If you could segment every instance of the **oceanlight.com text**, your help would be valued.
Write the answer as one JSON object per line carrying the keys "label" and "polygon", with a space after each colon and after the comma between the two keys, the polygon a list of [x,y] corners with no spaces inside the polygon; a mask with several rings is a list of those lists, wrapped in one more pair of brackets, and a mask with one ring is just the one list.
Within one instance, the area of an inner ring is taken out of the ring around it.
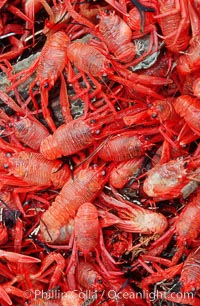
{"label": "oceanlight.com text", "polygon": [[170,298],[178,299],[182,299],[186,300],[194,298],[194,294],[191,292],[187,292],[183,293],[179,292],[161,292],[157,290],[153,292],[127,292],[124,290],[118,292],[114,290],[111,289],[107,291],[104,290],[100,293],[96,291],[88,290],[81,292],[77,290],[70,291],[66,292],[62,292],[59,290],[52,290],[46,291],[40,290],[36,290],[32,292],[28,290],[24,293],[27,298],[34,295],[34,299],[41,298],[45,300],[59,300],[65,296],[65,293],[69,294],[73,294],[75,291],[79,297],[80,298],[85,301],[90,300],[106,300],[106,299],[119,301],[120,300],[130,300],[141,299],[148,300],[152,302],[156,300],[162,300],[166,299],[167,296],[170,296]]}

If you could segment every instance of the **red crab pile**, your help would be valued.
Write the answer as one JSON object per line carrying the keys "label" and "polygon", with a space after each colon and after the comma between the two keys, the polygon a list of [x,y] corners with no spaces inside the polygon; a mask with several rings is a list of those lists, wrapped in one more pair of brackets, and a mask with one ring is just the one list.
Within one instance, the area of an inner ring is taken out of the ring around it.
{"label": "red crab pile", "polygon": [[110,0],[100,1],[40,0],[6,1],[0,2],[0,63],[2,71],[0,85],[0,209],[0,302],[1,306],[14,305],[74,305],[119,305],[200,305],[200,216],[200,144],[200,0]]}

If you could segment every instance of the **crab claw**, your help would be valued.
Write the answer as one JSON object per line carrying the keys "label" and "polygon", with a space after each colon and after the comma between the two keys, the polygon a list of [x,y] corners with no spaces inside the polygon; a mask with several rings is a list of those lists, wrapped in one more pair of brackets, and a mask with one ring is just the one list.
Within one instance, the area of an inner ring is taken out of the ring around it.
{"label": "crab claw", "polygon": [[8,305],[12,305],[12,302],[9,296],[3,288],[4,287],[0,287],[0,299],[4,300]]}
{"label": "crab claw", "polygon": [[15,262],[19,263],[17,262],[24,263],[37,263],[41,261],[42,260],[29,256],[20,254],[13,252],[11,252],[0,250],[0,258],[2,258],[7,260],[11,262]]}
{"label": "crab claw", "polygon": [[115,0],[106,0],[106,2],[112,6],[112,7],[125,16],[129,16],[129,15],[126,10],[123,6],[124,5],[119,4],[121,3]]}
{"label": "crab claw", "polygon": [[31,290],[30,292],[26,291],[25,292],[15,287],[8,285],[9,284],[5,284],[1,286],[0,287],[0,299],[4,301],[9,305],[13,305],[13,303],[9,295],[10,294],[24,299],[27,298],[31,296]]}
{"label": "crab claw", "polygon": [[[47,267],[48,268],[53,264],[51,263],[56,262],[56,267],[55,267],[49,284],[49,288],[47,289],[51,290],[54,286],[55,287],[59,280],[63,272],[65,265],[65,260],[61,254],[51,253],[43,260],[42,266],[40,270],[37,274],[32,275],[32,279],[38,279],[42,276],[43,278],[49,275],[49,272],[51,273],[51,269],[48,273]],[[46,273],[45,271],[46,269]]]}

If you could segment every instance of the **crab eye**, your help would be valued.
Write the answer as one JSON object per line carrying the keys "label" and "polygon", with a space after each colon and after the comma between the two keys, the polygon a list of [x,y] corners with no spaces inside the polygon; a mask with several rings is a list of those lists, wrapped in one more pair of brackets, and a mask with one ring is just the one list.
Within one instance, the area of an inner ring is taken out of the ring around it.
{"label": "crab eye", "polygon": [[105,14],[109,15],[110,11],[109,9],[106,9],[104,10]]}
{"label": "crab eye", "polygon": [[8,164],[4,164],[3,167],[4,169],[8,169],[9,167],[9,165]]}
{"label": "crab eye", "polygon": [[105,176],[106,175],[106,171],[104,169],[101,174],[103,175],[101,176]]}
{"label": "crab eye", "polygon": [[49,88],[49,83],[47,82],[44,83],[44,88]]}
{"label": "crab eye", "polygon": [[91,119],[90,122],[92,124],[96,123],[96,120],[95,119]]}
{"label": "crab eye", "polygon": [[95,134],[98,135],[102,132],[101,131],[100,129],[98,130],[96,130]]}
{"label": "crab eye", "polygon": [[154,118],[155,118],[159,115],[157,113],[153,113],[151,117]]}
{"label": "crab eye", "polygon": [[186,168],[187,168],[188,164],[188,162],[184,162],[183,167]]}
{"label": "crab eye", "polygon": [[184,149],[188,147],[188,145],[187,144],[183,144],[181,147]]}

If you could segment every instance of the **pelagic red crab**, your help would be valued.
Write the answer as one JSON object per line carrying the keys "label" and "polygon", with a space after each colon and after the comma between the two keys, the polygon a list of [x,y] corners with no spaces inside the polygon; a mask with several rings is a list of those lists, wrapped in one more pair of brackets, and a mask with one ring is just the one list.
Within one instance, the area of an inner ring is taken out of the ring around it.
{"label": "pelagic red crab", "polygon": [[14,305],[137,305],[184,304],[196,306],[200,304],[199,267],[199,182],[200,178],[199,163],[199,121],[200,115],[199,102],[199,55],[200,5],[198,0],[122,0],[89,1],[53,0],[34,0],[14,1],[4,0],[0,5],[0,68],[0,196],[0,302],[1,306]]}

